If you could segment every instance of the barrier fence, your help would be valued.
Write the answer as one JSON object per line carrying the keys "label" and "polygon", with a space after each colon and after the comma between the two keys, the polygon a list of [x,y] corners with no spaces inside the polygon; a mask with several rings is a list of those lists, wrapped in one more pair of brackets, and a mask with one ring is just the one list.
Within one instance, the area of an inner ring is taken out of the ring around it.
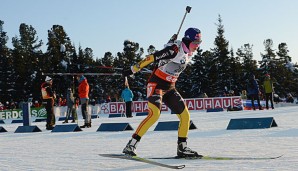
{"label": "barrier fence", "polygon": [[[230,106],[237,106],[241,105],[244,110],[251,110],[251,100],[241,100],[241,96],[232,96],[230,97],[224,97],[202,98],[194,98],[184,99],[185,102],[190,112],[197,111],[202,111],[210,109],[215,109],[219,108],[226,109]],[[125,102],[109,102],[111,103],[106,103],[94,105],[89,105],[88,108],[89,112],[93,115],[104,114],[121,114],[125,113]],[[18,119],[22,118],[23,114],[22,109],[16,109],[14,110],[6,110],[0,111],[0,120],[11,119]],[[132,112],[139,113],[148,112],[148,101],[133,101],[132,106]],[[31,117],[40,118],[46,118],[46,110],[42,106],[38,108],[31,108]],[[67,106],[55,106],[54,109],[56,117],[62,116],[66,116]],[[164,104],[162,106],[162,111],[166,113],[171,113],[170,109]],[[297,105],[295,104],[284,103],[275,104],[276,107],[280,107],[292,105]],[[78,116],[81,117],[81,105],[77,110]],[[262,108],[265,106],[265,101],[261,101]],[[257,108],[257,104],[255,100],[255,105]]]}
{"label": "barrier fence", "polygon": [[[240,96],[234,96],[230,97],[225,97],[203,98],[199,98],[185,99],[185,103],[190,111],[203,110],[214,108],[222,108],[226,109],[227,107],[236,105],[237,104],[242,104]],[[111,103],[106,103],[94,105],[88,105],[88,109],[91,114],[114,114],[125,113],[125,102],[109,102]],[[6,110],[0,111],[0,120],[11,119],[18,119],[22,118],[23,114],[22,109],[15,109],[13,110]],[[141,112],[148,112],[148,105],[147,101],[133,101],[132,106],[132,112],[138,113]],[[46,118],[46,111],[44,107],[39,107],[37,108],[31,108],[31,116],[37,118]],[[67,106],[58,106],[60,107],[54,106],[55,116],[66,116]],[[163,104],[162,107],[162,111],[170,112],[170,110],[167,106]],[[78,115],[81,116],[81,105],[77,110]]]}

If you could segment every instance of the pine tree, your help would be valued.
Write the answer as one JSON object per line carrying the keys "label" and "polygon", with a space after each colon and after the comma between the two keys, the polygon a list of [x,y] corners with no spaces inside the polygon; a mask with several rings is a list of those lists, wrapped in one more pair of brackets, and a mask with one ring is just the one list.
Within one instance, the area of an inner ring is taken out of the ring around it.
{"label": "pine tree", "polygon": [[211,69],[212,74],[210,75],[211,77],[211,81],[215,84],[211,87],[213,92],[209,92],[211,96],[220,96],[224,94],[226,90],[227,91],[230,84],[230,80],[232,79],[231,75],[229,75],[231,68],[230,66],[231,60],[229,56],[229,52],[228,48],[229,42],[225,39],[224,34],[224,26],[223,26],[221,17],[220,14],[218,18],[217,31],[217,35],[214,42],[215,48],[211,49],[211,51],[213,54],[213,65]]}
{"label": "pine tree", "polygon": [[230,52],[231,56],[231,61],[230,65],[231,69],[230,70],[230,74],[229,74],[231,77],[230,81],[230,85],[229,90],[230,90],[229,94],[232,95],[240,95],[241,91],[245,89],[242,85],[243,80],[242,79],[242,69],[240,61],[240,58],[238,56],[234,57],[234,53],[232,49]]}
{"label": "pine tree", "polygon": [[259,61],[260,66],[259,70],[261,71],[261,75],[259,76],[264,76],[266,74],[273,74],[275,71],[276,61],[277,63],[276,55],[273,49],[273,43],[272,39],[265,39],[263,43],[265,47],[265,54],[262,54],[261,52],[262,59],[263,60]]}
{"label": "pine tree", "polygon": [[276,53],[279,58],[279,59],[276,63],[276,68],[278,72],[275,72],[275,77],[278,81],[279,85],[274,87],[276,91],[279,95],[286,96],[289,92],[293,95],[297,95],[298,91],[297,89],[298,85],[298,71],[294,64],[291,63],[291,58],[288,54],[288,50],[287,45],[286,43],[282,43],[278,45],[278,52],[276,52]]}
{"label": "pine tree", "polygon": [[[42,71],[45,73],[64,73],[68,71],[68,68],[72,65],[70,65],[73,60],[75,49],[71,43],[71,41],[67,34],[64,30],[63,26],[57,25],[53,25],[52,30],[48,30],[48,36],[47,51],[44,55],[43,59],[42,60],[43,66]],[[57,97],[63,97],[65,94],[70,82],[73,80],[73,77],[67,76],[55,76],[53,83],[53,89],[56,91]]]}
{"label": "pine tree", "polygon": [[14,96],[23,98],[34,97],[38,99],[40,90],[37,84],[38,75],[38,71],[40,71],[39,58],[42,54],[40,48],[42,45],[42,41],[38,39],[36,31],[33,27],[22,23],[19,28],[20,36],[13,37],[12,42],[14,47],[13,51],[13,63],[15,71],[13,77],[15,80],[16,92],[15,90]]}
{"label": "pine tree", "polygon": [[189,79],[192,83],[192,85],[190,89],[189,88],[191,95],[190,97],[194,98],[199,97],[203,97],[201,96],[205,93],[209,93],[209,69],[209,65],[210,61],[209,60],[211,56],[211,52],[210,51],[206,51],[203,53],[202,54],[202,49],[198,49],[197,52],[197,53],[192,59],[194,63],[191,66],[192,74],[189,75]]}
{"label": "pine tree", "polygon": [[16,91],[15,86],[13,83],[14,81],[10,79],[13,78],[12,75],[14,72],[12,64],[12,59],[11,50],[6,46],[8,39],[7,32],[5,32],[3,28],[4,23],[5,22],[0,20],[0,91],[1,97],[0,101],[9,101],[14,98],[12,92]]}
{"label": "pine tree", "polygon": [[[124,52],[116,54],[118,55],[118,59],[122,61],[122,68],[126,69],[130,68],[131,65],[133,65],[142,60],[141,56],[143,55],[144,51],[144,49],[140,47],[138,43],[127,40],[125,40],[123,44],[124,46],[123,51]],[[145,75],[141,72],[137,72],[139,73],[134,74],[134,78],[128,77],[129,85],[133,92],[134,92],[135,98],[138,98],[138,95],[140,95],[144,97],[146,93],[146,82]],[[122,86],[121,83],[119,86],[119,82],[117,83],[119,92],[123,89],[124,85],[124,81],[121,82],[123,82]]]}
{"label": "pine tree", "polygon": [[248,43],[246,44],[245,45],[238,49],[236,53],[236,57],[239,58],[241,64],[241,68],[240,73],[241,74],[239,82],[240,87],[242,90],[246,90],[246,85],[248,80],[251,73],[255,73],[257,69],[257,61],[255,60],[253,60],[253,55],[252,48],[253,46]]}

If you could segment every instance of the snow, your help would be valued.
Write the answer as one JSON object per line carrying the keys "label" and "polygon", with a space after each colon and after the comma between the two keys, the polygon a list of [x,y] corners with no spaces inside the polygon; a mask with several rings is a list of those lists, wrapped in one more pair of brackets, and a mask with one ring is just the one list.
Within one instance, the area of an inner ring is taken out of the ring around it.
{"label": "snow", "polygon": [[[217,156],[266,157],[283,155],[283,157],[273,160],[239,160],[227,161],[181,160],[156,160],[170,165],[182,164],[186,165],[185,171],[191,170],[195,171],[199,170],[208,171],[233,171],[240,170],[244,171],[259,170],[265,171],[284,170],[297,170],[298,166],[298,106],[292,106],[288,107],[279,107],[273,110],[253,111],[221,112],[195,112],[191,113],[191,120],[198,129],[190,130],[189,133],[188,146],[204,155]],[[76,171],[110,170],[114,171],[133,170],[171,170],[164,168],[134,161],[105,158],[97,155],[101,153],[120,153],[132,135],[133,131],[111,132],[95,132],[101,123],[119,123],[128,122],[135,130],[145,116],[135,116],[132,118],[108,118],[107,115],[102,114],[99,119],[92,119],[92,128],[86,128],[79,132],[71,132],[55,133],[45,130],[45,122],[33,122],[32,125],[36,125],[43,131],[34,133],[14,133],[17,127],[23,125],[7,123],[0,125],[5,128],[8,132],[0,133],[0,170],[4,171],[17,170],[27,170],[36,171],[45,170],[50,171],[69,170]],[[176,152],[177,131],[153,131],[157,123],[149,129],[138,146],[138,155],[144,157],[157,157],[174,156]],[[230,119],[241,118],[257,118],[259,117],[274,117],[278,127],[274,127],[266,129],[226,130],[228,124]],[[177,117],[174,115],[162,113],[158,122],[165,121],[176,121]],[[79,125],[83,125],[83,120],[79,118]],[[57,121],[56,124],[61,125],[63,121]]]}

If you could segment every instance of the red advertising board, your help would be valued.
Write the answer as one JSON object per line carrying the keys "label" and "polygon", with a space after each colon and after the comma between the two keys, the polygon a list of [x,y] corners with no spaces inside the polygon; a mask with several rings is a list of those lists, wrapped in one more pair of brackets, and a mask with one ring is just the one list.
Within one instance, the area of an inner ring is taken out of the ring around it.
{"label": "red advertising board", "polygon": [[[233,96],[229,97],[223,97],[205,98],[201,98],[185,99],[185,103],[189,110],[190,111],[203,110],[215,108],[222,108],[226,109],[230,106],[234,106],[242,103],[240,96]],[[125,109],[125,103],[123,102],[111,102],[109,103],[105,103],[101,105],[101,113],[110,114],[124,113]],[[146,101],[134,101],[132,104],[132,111],[137,113],[138,112],[148,112],[148,102]],[[164,103],[161,110],[164,111],[170,111],[170,110]]]}

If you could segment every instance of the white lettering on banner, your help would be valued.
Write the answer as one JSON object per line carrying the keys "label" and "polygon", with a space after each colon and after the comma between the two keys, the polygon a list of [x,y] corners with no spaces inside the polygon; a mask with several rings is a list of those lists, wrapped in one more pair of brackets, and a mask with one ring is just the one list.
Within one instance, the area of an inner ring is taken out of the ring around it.
{"label": "white lettering on banner", "polygon": [[32,110],[31,112],[31,116],[33,116],[37,117],[38,112],[36,111],[38,110]]}
{"label": "white lettering on banner", "polygon": [[[17,111],[12,111],[12,118],[18,118],[19,116],[19,112]],[[21,112],[20,113],[21,115]]]}
{"label": "white lettering on banner", "polygon": [[209,109],[213,108],[212,103],[212,99],[204,99],[204,101],[205,109]]}
{"label": "white lettering on banner", "polygon": [[148,111],[149,110],[148,103],[149,102],[143,102],[143,111]]}
{"label": "white lettering on banner", "polygon": [[0,112],[0,118],[2,119],[6,119],[5,117],[5,115],[6,117],[5,112]]}
{"label": "white lettering on banner", "polygon": [[222,108],[222,99],[214,99],[214,108]]}
{"label": "white lettering on banner", "polygon": [[123,104],[119,103],[119,107],[118,108],[120,113],[126,112],[125,111],[125,106]]}
{"label": "white lettering on banner", "polygon": [[240,99],[236,98],[232,98],[233,102],[233,106],[236,104],[242,104],[242,101]]}
{"label": "white lettering on banner", "polygon": [[194,100],[185,100],[187,104],[188,109],[190,110],[194,110],[195,108],[194,109],[195,103],[194,105]]}
{"label": "white lettering on banner", "polygon": [[12,113],[9,111],[6,112],[6,117],[8,118],[12,118]]}
{"label": "white lettering on banner", "polygon": [[117,109],[117,105],[114,103],[110,103],[110,113],[118,113],[119,111]]}
{"label": "white lettering on banner", "polygon": [[229,98],[223,98],[223,108],[229,108],[227,107],[232,106],[231,103],[231,99]]}
{"label": "white lettering on banner", "polygon": [[140,102],[136,102],[138,103],[134,103],[134,111],[138,112],[142,112],[142,103]]}
{"label": "white lettering on banner", "polygon": [[[230,106],[234,106],[237,104],[242,104],[240,96],[233,96],[231,97],[224,97],[204,98],[199,98],[185,99],[185,102],[189,110],[189,111],[202,110],[216,108],[222,108],[226,109]],[[121,113],[125,108],[125,103],[123,102],[111,102],[106,104],[102,104],[101,109],[105,114],[114,113]],[[134,101],[132,104],[133,110],[131,111],[136,112],[148,112],[148,102],[146,101]],[[170,111],[168,107],[163,103],[162,106],[161,110],[164,111]]]}
{"label": "white lettering on banner", "polygon": [[195,106],[196,106],[195,110],[203,110],[204,109],[203,100],[204,99],[196,99],[195,102]]}

